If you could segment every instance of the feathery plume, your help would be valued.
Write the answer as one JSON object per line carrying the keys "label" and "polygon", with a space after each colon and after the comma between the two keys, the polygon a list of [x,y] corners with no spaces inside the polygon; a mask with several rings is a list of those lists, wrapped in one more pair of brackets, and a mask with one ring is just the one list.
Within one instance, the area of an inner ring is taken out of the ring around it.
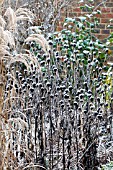
{"label": "feathery plume", "polygon": [[2,16],[0,16],[0,26],[4,28],[6,24],[6,23]]}
{"label": "feathery plume", "polygon": [[40,45],[45,53],[48,53],[50,49],[49,45],[47,41],[44,37],[43,35],[39,34],[32,34],[24,41],[27,42],[34,41]]}
{"label": "feathery plume", "polygon": [[7,29],[12,30],[16,28],[16,16],[14,10],[10,7],[8,8],[7,9],[4,15],[4,16],[8,18],[8,25]]}

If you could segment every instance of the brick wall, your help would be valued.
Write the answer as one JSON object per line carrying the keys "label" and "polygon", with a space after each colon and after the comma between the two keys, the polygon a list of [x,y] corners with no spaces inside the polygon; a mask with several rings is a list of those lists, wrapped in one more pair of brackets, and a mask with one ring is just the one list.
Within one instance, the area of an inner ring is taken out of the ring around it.
{"label": "brick wall", "polygon": [[[93,4],[92,4],[97,9],[101,11],[101,14],[96,15],[97,19],[98,17],[99,23],[98,27],[95,28],[96,33],[95,34],[99,39],[104,41],[109,35],[111,31],[112,32],[113,32],[113,28],[108,28],[108,25],[112,25],[113,27],[113,21],[110,22],[110,19],[113,19],[113,0],[106,0],[106,3],[105,0],[93,0],[96,2]],[[59,21],[57,30],[61,30],[62,28],[63,22],[66,16],[67,17],[73,17],[77,18],[77,17],[82,15],[82,16],[86,14],[88,12],[83,10],[82,10],[78,7],[85,5],[82,3],[78,3],[75,1],[73,2],[69,5],[68,6],[68,7],[62,10],[61,16],[61,20]],[[88,3],[87,0],[86,1],[85,3]],[[90,6],[91,4],[91,3],[89,4]],[[103,1],[103,3],[101,2]]]}

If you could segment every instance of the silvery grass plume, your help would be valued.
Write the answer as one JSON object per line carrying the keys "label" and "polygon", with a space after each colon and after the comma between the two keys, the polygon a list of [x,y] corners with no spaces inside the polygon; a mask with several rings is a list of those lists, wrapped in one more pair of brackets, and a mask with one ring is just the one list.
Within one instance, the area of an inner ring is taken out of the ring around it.
{"label": "silvery grass plume", "polygon": [[[27,9],[20,8],[15,11],[10,7],[6,10],[6,11],[3,17],[1,15],[0,18],[0,25],[1,23],[0,32],[0,43],[1,47],[0,51],[3,60],[4,57],[7,61],[10,55],[10,63],[12,63],[18,61],[22,62],[23,59],[23,63],[27,66],[28,69],[28,65],[26,61],[28,58],[28,63],[30,58],[30,60],[33,60],[33,55],[31,58],[31,55],[21,54],[21,55],[16,52],[16,47],[17,41],[16,43],[15,38],[14,36],[19,26],[18,22],[23,20],[28,21],[31,23],[32,23],[33,18],[33,14]],[[35,41],[42,46],[42,48],[44,52],[48,52],[49,50],[49,46],[47,41],[46,40],[43,35],[34,33],[36,34],[32,34],[24,41],[26,42]],[[11,47],[15,53],[14,52],[15,56],[16,57],[12,58],[14,56],[11,54],[10,53]],[[36,30],[36,27],[31,27],[31,29]],[[7,23],[4,18],[4,17],[8,17],[7,19]],[[4,28],[6,27],[7,29]],[[9,62],[8,65],[9,67]],[[18,35],[18,32],[17,33]],[[36,64],[36,61],[35,62]]]}
{"label": "silvery grass plume", "polygon": [[[18,42],[15,42],[15,37],[14,37],[17,32],[18,35],[17,29],[19,26],[19,21],[21,21],[25,20],[31,23],[31,22],[33,19],[33,15],[29,10],[25,9],[23,9],[21,8],[16,11],[14,11],[10,6],[6,11],[4,15],[5,16],[0,16],[0,44],[2,47],[1,51],[5,56],[6,51],[9,47],[13,47],[13,50],[17,48],[16,47],[15,44]],[[3,45],[5,45],[4,47],[3,49]]]}
{"label": "silvery grass plume", "polygon": [[0,0],[0,4],[1,6],[4,2],[4,0]]}
{"label": "silvery grass plume", "polygon": [[41,46],[44,52],[47,53],[48,53],[50,49],[49,45],[47,41],[44,37],[43,35],[39,34],[32,34],[24,41],[27,42],[34,41]]}
{"label": "silvery grass plume", "polygon": [[24,10],[24,8],[20,8],[15,11],[10,7],[8,8],[7,9],[4,15],[6,18],[7,16],[7,23],[8,21],[7,29],[11,30],[9,29],[15,29],[17,27],[18,21],[23,21],[23,20],[27,21],[32,22],[32,21],[34,17],[34,14],[33,16],[32,12],[25,8]]}
{"label": "silvery grass plume", "polygon": [[[32,72],[31,64],[32,65],[37,69],[35,71],[40,68],[38,62],[33,54],[27,49],[23,47],[22,45],[23,49],[19,49],[16,44],[20,43],[18,40],[19,31],[21,28],[20,24],[21,22],[24,26],[24,22],[27,23],[27,22],[31,24],[34,17],[34,15],[28,9],[20,8],[15,11],[10,7],[8,9],[7,7],[5,14],[2,16],[0,16],[0,61],[1,59],[0,66],[0,77],[4,77],[5,78],[5,82],[0,89],[1,94],[0,95],[0,99],[2,95],[3,100],[1,101],[0,102],[0,116],[2,121],[0,121],[0,145],[2,148],[0,154],[0,168],[12,168],[16,169],[16,166],[18,169],[18,165],[15,150],[13,153],[12,148],[15,149],[17,144],[18,146],[18,150],[21,151],[23,147],[21,143],[21,137],[18,136],[23,132],[28,130],[28,127],[26,122],[26,118],[25,111],[24,112],[22,107],[20,111],[16,108],[15,107],[18,102],[22,102],[23,104],[23,98],[26,97],[21,95],[17,92],[17,88],[14,86],[18,86],[18,82],[20,86],[21,89],[22,83],[21,85],[21,80],[18,81],[16,77],[15,70],[19,71],[21,62],[25,66],[28,73],[28,74]],[[49,46],[43,35],[41,35],[38,31],[38,34],[36,34],[36,30],[34,34],[30,35],[26,40],[23,36],[24,40],[23,44],[24,46],[26,42],[36,41],[42,48],[45,53],[48,53],[49,49]],[[29,156],[30,151],[28,149],[26,145],[24,146],[25,154]],[[13,137],[18,138],[15,142],[11,139],[15,138]],[[31,29],[35,30],[35,26],[31,28]],[[26,23],[26,27],[28,30],[28,26]],[[25,137],[25,140],[27,140],[27,137]],[[14,36],[17,35],[17,38]],[[23,119],[20,117],[21,115]],[[12,143],[14,142],[14,146]],[[18,158],[19,160],[19,156],[18,154]],[[8,163],[10,162],[11,164]]]}

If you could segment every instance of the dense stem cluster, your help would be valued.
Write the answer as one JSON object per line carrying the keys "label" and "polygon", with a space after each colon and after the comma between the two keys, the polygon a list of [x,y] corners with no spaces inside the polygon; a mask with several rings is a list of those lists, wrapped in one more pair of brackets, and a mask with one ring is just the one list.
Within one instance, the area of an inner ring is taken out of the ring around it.
{"label": "dense stem cluster", "polygon": [[[4,36],[0,35],[1,47],[3,47],[3,52],[1,49],[0,75],[0,90],[2,97],[0,94],[0,136],[1,142],[0,151],[0,168],[15,170],[28,169],[32,168],[53,170],[87,170],[98,169],[101,163],[105,163],[109,160],[113,160],[112,146],[113,136],[113,118],[112,113],[113,97],[112,86],[113,88],[112,75],[113,66],[107,64],[108,52],[108,48],[95,37],[92,33],[96,23],[89,22],[86,17],[78,17],[77,20],[70,18],[66,18],[64,25],[64,29],[60,32],[55,32],[47,35],[46,40],[37,27],[31,27],[24,33],[26,27],[21,20],[26,19],[26,24],[31,24],[30,20],[31,12],[20,8],[15,12],[10,8],[8,8],[10,16],[14,16],[16,20],[12,20],[13,25],[10,24],[9,30],[4,30],[8,27],[4,26],[2,30]],[[15,43],[10,43],[4,38],[6,34],[11,36]],[[23,30],[19,32],[20,26],[17,30],[17,25],[21,25]],[[28,33],[29,37],[26,39]],[[2,82],[4,79],[4,85]]]}
{"label": "dense stem cluster", "polygon": [[[42,167],[42,169],[64,169],[62,170],[71,169],[90,169],[98,167],[101,157],[104,157],[106,163],[107,157],[112,159],[111,155],[103,154],[102,145],[107,149],[111,147],[111,145],[108,146],[112,140],[112,117],[110,108],[112,103],[111,92],[108,95],[109,89],[109,84],[106,84],[106,75],[104,71],[107,66],[104,65],[107,56],[106,47],[101,42],[91,39],[90,38],[89,33],[86,33],[83,40],[78,40],[79,43],[77,47],[77,39],[80,35],[75,35],[68,30],[64,29],[62,34],[52,35],[54,34],[49,35],[48,40],[49,46],[51,47],[48,53],[43,53],[41,46],[32,41],[29,45],[31,53],[35,56],[39,65],[39,68],[32,64],[30,66],[30,71],[26,69],[24,64],[17,67],[16,65],[12,66],[7,73],[7,81],[5,97],[6,101],[4,104],[4,111],[9,108],[8,121],[10,123],[11,131],[9,135],[10,142],[9,149],[14,156],[16,162],[15,167],[9,156],[8,161],[13,170],[18,166],[18,170],[30,166],[31,161],[33,166]],[[15,82],[11,77],[12,73],[15,78]],[[96,49],[97,43],[100,51]],[[84,45],[88,42],[87,47]],[[10,102],[6,99],[10,98]]]}

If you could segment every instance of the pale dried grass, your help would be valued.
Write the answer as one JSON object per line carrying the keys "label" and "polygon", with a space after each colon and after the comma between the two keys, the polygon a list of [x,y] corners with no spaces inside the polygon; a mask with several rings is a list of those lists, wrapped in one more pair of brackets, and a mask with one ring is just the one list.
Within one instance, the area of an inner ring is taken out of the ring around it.
{"label": "pale dried grass", "polygon": [[[36,68],[40,68],[39,67],[38,63],[35,57],[29,50],[25,49],[21,50],[24,52],[17,52],[17,43],[18,43],[15,38],[15,33],[19,34],[18,33],[19,21],[29,21],[31,24],[34,16],[28,9],[20,8],[15,11],[10,7],[8,8],[7,8],[5,13],[4,16],[0,16],[0,61],[2,61],[0,64],[1,73],[0,77],[7,77],[6,73],[4,76],[2,68],[3,66],[3,63],[5,64],[5,69],[7,68],[9,71],[14,63],[24,63],[25,66],[28,71],[32,71],[31,66],[31,64],[35,66]],[[14,129],[12,125],[12,121],[14,123],[17,128],[18,126],[18,131],[20,130],[24,130],[28,128],[27,126],[28,126],[27,122],[25,121],[26,117],[24,111],[23,111],[14,112],[24,117],[22,120],[19,116],[15,118],[12,118],[11,115],[13,115],[12,109],[12,103],[16,102],[16,98],[18,97],[15,91],[15,87],[14,87],[16,83],[14,71],[12,71],[10,77],[13,81],[13,86],[12,90],[8,92],[8,96],[0,103],[0,108],[1,112],[0,113],[0,117],[3,121],[0,121],[0,130],[1,128],[0,135],[0,145],[3,145],[2,148],[0,158],[1,163],[0,164],[0,168],[7,168],[8,166],[8,161],[10,161],[13,167],[15,164],[16,158],[13,153],[11,154],[10,155],[11,151],[9,148],[9,144],[10,146],[12,142],[12,135],[10,134],[14,133]],[[1,92],[3,93],[1,98],[5,98],[4,97],[6,83],[2,84],[3,88]],[[47,44],[46,40],[44,45],[41,41],[41,43],[44,49],[46,49],[47,48],[43,46]],[[26,152],[25,154],[27,154],[29,149],[25,148]],[[15,50],[15,54],[14,56],[12,52]],[[22,99],[20,96],[20,100],[22,101]],[[9,113],[10,115],[9,119],[8,117]],[[17,144],[18,145],[15,140],[15,145]],[[4,144],[1,143],[3,140]],[[44,42],[44,37],[43,40]]]}
{"label": "pale dried grass", "polygon": [[49,45],[47,41],[44,37],[43,35],[39,34],[32,34],[24,41],[26,42],[30,42],[34,41],[41,46],[44,52],[47,53],[48,53],[50,49]]}
{"label": "pale dried grass", "polygon": [[7,17],[8,24],[7,27],[9,30],[14,29],[15,29],[16,25],[16,15],[14,11],[10,6],[9,9],[8,7],[4,15],[6,17]]}

